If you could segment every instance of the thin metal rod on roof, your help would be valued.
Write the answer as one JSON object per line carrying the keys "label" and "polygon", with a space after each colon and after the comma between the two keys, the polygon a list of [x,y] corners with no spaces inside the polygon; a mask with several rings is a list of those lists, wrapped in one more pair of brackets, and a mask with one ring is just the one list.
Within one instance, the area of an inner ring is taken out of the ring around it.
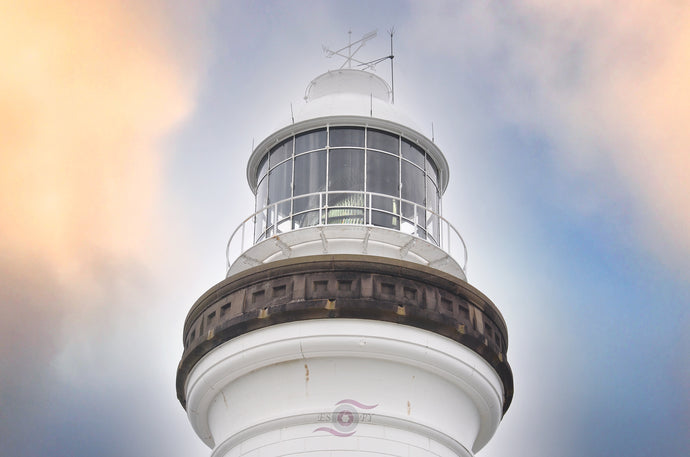
{"label": "thin metal rod on roof", "polygon": [[294,117],[293,106],[291,101],[290,103],[290,107],[292,123],[293,125],[295,122]]}
{"label": "thin metal rod on roof", "polygon": [[393,37],[395,30],[394,26],[389,30],[390,38],[390,52],[391,76],[391,103],[395,104],[394,103],[394,64],[393,41]]}

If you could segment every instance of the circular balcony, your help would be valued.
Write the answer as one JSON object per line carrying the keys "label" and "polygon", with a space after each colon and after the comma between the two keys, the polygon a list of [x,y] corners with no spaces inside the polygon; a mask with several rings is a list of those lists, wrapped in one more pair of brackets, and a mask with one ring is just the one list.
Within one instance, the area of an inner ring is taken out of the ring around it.
{"label": "circular balcony", "polygon": [[440,215],[428,208],[410,201],[388,195],[369,192],[339,191],[323,191],[288,198],[267,206],[247,217],[235,230],[228,241],[226,252],[228,277],[246,269],[262,264],[287,258],[323,254],[368,254],[410,261],[445,271],[464,280],[467,261],[467,250],[463,239],[453,225]]}

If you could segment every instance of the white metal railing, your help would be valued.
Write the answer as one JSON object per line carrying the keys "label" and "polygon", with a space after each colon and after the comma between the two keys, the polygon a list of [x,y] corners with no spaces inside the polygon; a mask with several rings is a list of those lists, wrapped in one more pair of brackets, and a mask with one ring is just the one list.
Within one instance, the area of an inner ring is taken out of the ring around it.
{"label": "white metal railing", "polygon": [[407,200],[384,194],[353,191],[323,191],[291,197],[271,204],[257,211],[241,222],[231,235],[226,248],[227,270],[231,265],[231,258],[234,260],[255,244],[279,234],[308,227],[330,225],[360,225],[381,227],[399,231],[427,241],[441,248],[461,265],[464,272],[467,264],[467,250],[464,240],[452,224],[439,214],[426,207]]}

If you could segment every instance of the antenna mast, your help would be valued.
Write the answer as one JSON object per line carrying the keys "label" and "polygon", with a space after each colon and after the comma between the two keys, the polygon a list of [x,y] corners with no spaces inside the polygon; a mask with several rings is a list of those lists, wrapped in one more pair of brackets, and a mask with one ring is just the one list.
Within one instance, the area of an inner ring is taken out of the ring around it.
{"label": "antenna mast", "polygon": [[389,59],[390,57],[391,71],[391,103],[395,104],[394,103],[394,66],[393,61],[394,63],[393,42],[393,37],[395,30],[393,26],[389,31],[390,37],[390,54]]}

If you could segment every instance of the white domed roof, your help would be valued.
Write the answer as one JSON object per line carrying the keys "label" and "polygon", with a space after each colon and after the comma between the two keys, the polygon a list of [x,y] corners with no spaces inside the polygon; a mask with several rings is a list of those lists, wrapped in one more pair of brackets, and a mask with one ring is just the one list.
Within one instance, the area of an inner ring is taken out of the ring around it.
{"label": "white domed roof", "polygon": [[388,85],[383,79],[372,73],[359,70],[347,69],[341,69],[339,70],[329,71],[312,80],[306,89],[305,100],[309,102],[321,97],[331,94],[337,94],[346,93],[372,96],[385,101],[389,100],[391,91]]}
{"label": "white domed roof", "polygon": [[390,102],[391,96],[391,90],[388,84],[380,77],[370,72],[352,69],[341,69],[327,72],[312,80],[305,91],[305,98],[306,104],[297,109],[295,116],[295,122],[304,121],[311,119],[342,115],[372,117],[387,120],[419,130],[412,119]]}

